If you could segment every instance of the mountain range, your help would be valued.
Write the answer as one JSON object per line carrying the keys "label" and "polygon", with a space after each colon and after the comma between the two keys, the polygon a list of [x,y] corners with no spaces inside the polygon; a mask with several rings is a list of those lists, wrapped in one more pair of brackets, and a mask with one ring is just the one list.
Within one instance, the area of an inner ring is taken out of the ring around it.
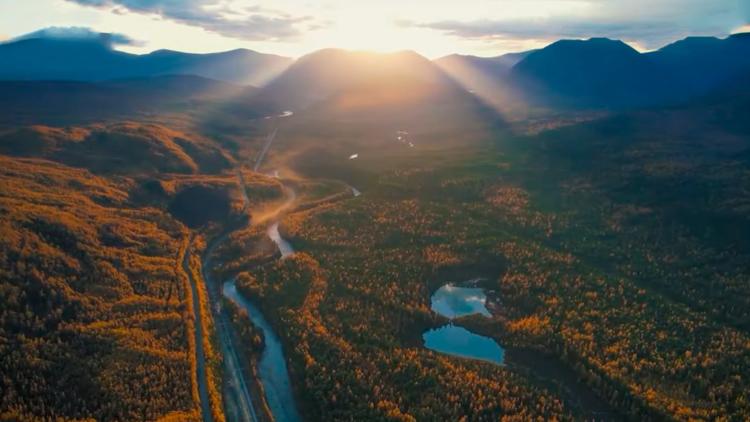
{"label": "mountain range", "polygon": [[246,85],[263,85],[290,65],[293,60],[280,56],[260,53],[245,49],[206,54],[193,54],[161,49],[145,55],[131,54],[115,50],[106,42],[96,39],[34,38],[14,41],[0,45],[0,80],[59,80],[98,81],[116,79],[141,78],[179,74],[186,74]]}
{"label": "mountain range", "polygon": [[516,62],[494,58],[483,58],[471,56],[448,56],[436,61],[447,72],[457,77],[468,89],[484,92],[491,102],[504,102],[510,99],[537,106],[592,108],[622,108],[672,104],[707,95],[745,73],[750,73],[750,34],[744,33],[722,39],[711,37],[689,37],[652,52],[640,53],[622,41],[600,38],[585,40],[561,40],[539,50],[529,52]]}
{"label": "mountain range", "polygon": [[150,78],[169,75],[189,75],[226,82],[262,87],[252,102],[287,108],[306,107],[363,83],[381,83],[406,84],[408,79],[446,86],[446,74],[463,88],[496,107],[601,108],[627,108],[673,104],[711,94],[716,89],[727,89],[727,84],[750,71],[750,34],[736,34],[723,39],[708,37],[691,37],[675,42],[655,51],[641,53],[622,41],[600,38],[584,40],[559,40],[542,49],[487,58],[474,56],[450,55],[431,62],[414,52],[379,54],[331,49],[317,51],[296,60],[242,49],[210,54],[193,54],[164,50],[138,55],[117,51],[106,42],[96,39],[26,38],[0,44],[0,80],[66,80],[96,82],[118,79]]}

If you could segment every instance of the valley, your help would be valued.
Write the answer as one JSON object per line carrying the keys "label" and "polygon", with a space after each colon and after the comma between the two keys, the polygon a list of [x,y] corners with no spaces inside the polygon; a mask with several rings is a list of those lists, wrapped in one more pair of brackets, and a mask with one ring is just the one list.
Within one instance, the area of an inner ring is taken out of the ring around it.
{"label": "valley", "polygon": [[[324,49],[294,60],[247,51],[194,55],[166,51],[134,56],[97,45],[23,40],[0,45],[0,57],[12,58],[0,73],[11,79],[41,58],[74,53],[87,59],[0,82],[0,209],[0,420],[308,421],[745,420],[750,413],[746,374],[750,371],[750,145],[748,63],[744,55],[733,61],[725,55],[750,51],[749,37],[740,34],[710,41],[689,38],[644,54],[615,39],[563,40],[533,51],[490,58],[454,55],[432,61],[412,51],[389,53]],[[714,57],[716,71],[705,77],[685,64],[701,62],[697,57]]]}

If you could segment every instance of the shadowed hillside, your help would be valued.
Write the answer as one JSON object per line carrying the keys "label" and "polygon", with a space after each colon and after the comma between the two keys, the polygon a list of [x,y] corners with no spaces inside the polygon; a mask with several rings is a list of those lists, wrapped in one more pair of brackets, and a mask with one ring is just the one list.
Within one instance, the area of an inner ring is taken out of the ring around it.
{"label": "shadowed hillside", "polygon": [[151,115],[200,110],[222,101],[229,97],[251,93],[255,89],[193,76],[165,76],[145,79],[131,79],[93,83],[68,81],[0,81],[0,126],[14,126],[22,124],[34,124],[63,125],[89,123],[108,119],[114,121],[126,118],[140,118]]}
{"label": "shadowed hillside", "polygon": [[520,87],[525,96],[536,102],[575,106],[592,106],[633,105],[643,100],[641,92],[644,84],[651,84],[651,77],[656,69],[635,50],[621,41],[598,38],[585,41],[575,41],[569,40],[559,41],[531,54],[515,65],[512,71],[512,82]]}
{"label": "shadowed hillside", "polygon": [[228,193],[226,190],[197,185],[186,188],[176,194],[169,206],[170,213],[189,227],[193,228],[200,227],[210,222],[219,222],[226,221],[230,215],[230,201]]}
{"label": "shadowed hillside", "polygon": [[11,80],[61,80],[94,81],[129,78],[147,78],[166,75],[192,75],[247,85],[263,85],[290,65],[291,59],[274,55],[263,54],[244,49],[208,54],[194,54],[162,50],[143,55],[135,55],[114,50],[111,45],[101,39],[31,38],[0,44],[0,79]]}
{"label": "shadowed hillside", "polygon": [[683,91],[677,98],[685,99],[705,94],[728,82],[744,74],[750,73],[750,33],[732,35],[724,40],[712,37],[690,37],[670,44],[655,52],[644,54],[659,68],[659,72],[663,75],[668,75],[669,79],[675,79],[672,83]]}
{"label": "shadowed hillside", "polygon": [[488,58],[470,56],[452,55],[436,60],[437,64],[465,87],[506,113],[523,115],[529,108],[542,107],[557,109],[616,109],[677,104],[704,96],[742,74],[750,71],[750,37],[746,34],[736,34],[723,39],[708,37],[690,37],[673,43],[653,52],[640,53],[621,41],[602,38],[583,40],[561,40],[539,50]]}

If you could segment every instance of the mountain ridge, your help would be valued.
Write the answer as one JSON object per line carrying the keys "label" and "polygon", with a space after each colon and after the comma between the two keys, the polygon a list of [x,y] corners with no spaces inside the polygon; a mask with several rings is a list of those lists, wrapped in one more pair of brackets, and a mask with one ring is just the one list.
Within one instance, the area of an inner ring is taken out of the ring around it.
{"label": "mountain ridge", "polygon": [[95,39],[31,38],[0,43],[0,80],[60,80],[99,81],[117,79],[150,77],[172,74],[186,74],[246,85],[264,85],[293,62],[290,58],[271,54],[266,54],[247,49],[237,49],[221,52],[203,54],[182,52],[164,49],[140,55],[115,50],[108,43]]}

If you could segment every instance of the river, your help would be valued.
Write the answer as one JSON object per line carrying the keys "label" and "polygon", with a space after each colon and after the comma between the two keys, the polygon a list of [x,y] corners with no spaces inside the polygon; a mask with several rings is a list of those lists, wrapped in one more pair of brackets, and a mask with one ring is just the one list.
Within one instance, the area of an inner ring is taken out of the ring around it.
{"label": "river", "polygon": [[222,292],[224,296],[246,311],[252,323],[263,332],[265,343],[258,366],[258,372],[265,394],[266,401],[276,422],[292,422],[302,420],[296,408],[281,341],[260,311],[238,291],[234,279],[224,283]]}
{"label": "river", "polygon": [[281,259],[285,258],[295,252],[294,251],[290,243],[281,236],[279,232],[279,222],[275,222],[267,229],[267,234],[271,239],[277,246],[281,254]]}
{"label": "river", "polygon": [[[259,310],[237,291],[234,279],[226,282],[220,286],[212,283],[206,270],[211,267],[211,256],[215,247],[226,239],[232,231],[240,227],[234,227],[210,244],[205,256],[203,264],[203,277],[207,285],[211,303],[216,303],[214,286],[221,289],[222,295],[247,311],[252,323],[263,331],[265,342],[265,347],[261,354],[257,372],[262,385],[266,403],[275,422],[293,422],[302,420],[296,407],[284,356],[280,340]],[[244,420],[258,420],[242,366],[242,361],[237,351],[242,345],[236,344],[228,330],[231,324],[224,308],[217,306],[212,308],[217,321],[216,327],[223,354],[225,374],[229,377],[229,387],[233,389],[239,413],[231,413]],[[290,244],[279,235],[277,221],[268,230],[268,235],[278,246],[283,258],[293,252]],[[278,131],[277,127],[267,136],[266,141],[254,163],[253,170],[258,171]],[[296,199],[296,194],[292,188],[286,188],[289,199],[274,213],[279,213],[290,207]],[[249,208],[249,202],[245,187],[245,181],[241,171],[237,171],[242,189],[244,203],[243,213]],[[292,111],[286,111],[274,117],[283,118],[293,115]],[[254,223],[258,225],[258,218],[253,218]]]}

